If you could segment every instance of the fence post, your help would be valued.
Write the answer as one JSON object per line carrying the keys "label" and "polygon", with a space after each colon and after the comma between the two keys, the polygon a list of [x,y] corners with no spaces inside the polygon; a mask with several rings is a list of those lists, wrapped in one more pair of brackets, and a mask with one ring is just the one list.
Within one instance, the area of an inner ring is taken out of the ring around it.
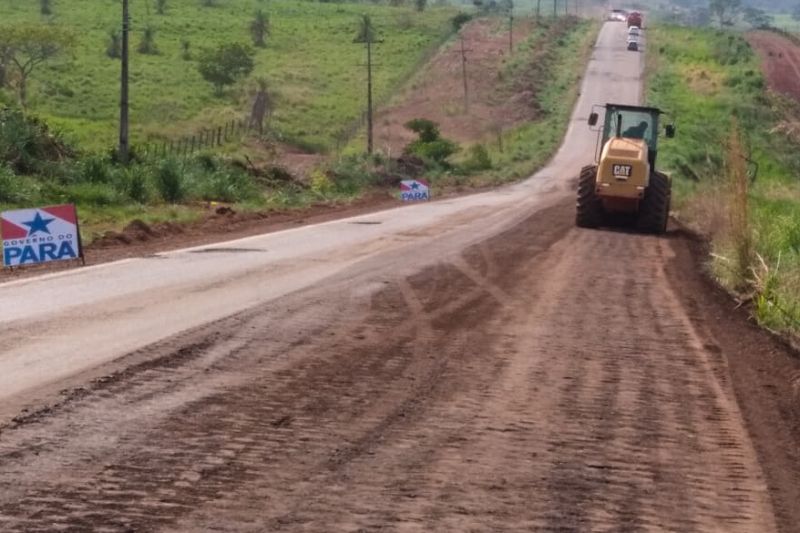
{"label": "fence post", "polygon": [[222,127],[218,127],[217,134],[217,146],[222,146]]}
{"label": "fence post", "polygon": [[195,138],[194,134],[191,138],[191,146],[189,154],[191,155],[194,153],[195,147]]}

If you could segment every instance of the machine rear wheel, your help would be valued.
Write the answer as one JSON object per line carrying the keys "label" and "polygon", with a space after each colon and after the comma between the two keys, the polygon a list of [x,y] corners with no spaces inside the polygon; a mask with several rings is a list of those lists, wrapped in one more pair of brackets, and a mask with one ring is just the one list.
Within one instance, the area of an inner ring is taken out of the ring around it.
{"label": "machine rear wheel", "polygon": [[657,234],[663,234],[666,230],[669,214],[671,199],[671,185],[668,177],[660,172],[652,172],[650,179],[650,183],[640,204],[639,215],[637,226],[640,230]]}
{"label": "machine rear wheel", "polygon": [[591,228],[595,228],[603,224],[604,212],[601,200],[596,194],[595,190],[596,182],[597,166],[590,165],[583,168],[580,173],[576,211],[576,225],[580,227]]}

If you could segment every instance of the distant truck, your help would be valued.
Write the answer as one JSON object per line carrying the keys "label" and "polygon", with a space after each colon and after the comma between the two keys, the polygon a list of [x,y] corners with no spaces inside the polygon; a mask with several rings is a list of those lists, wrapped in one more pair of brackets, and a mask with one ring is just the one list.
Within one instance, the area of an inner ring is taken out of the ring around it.
{"label": "distant truck", "polygon": [[642,22],[642,13],[635,11],[632,12],[627,15],[627,26],[630,27],[635,26],[641,28],[643,27]]}

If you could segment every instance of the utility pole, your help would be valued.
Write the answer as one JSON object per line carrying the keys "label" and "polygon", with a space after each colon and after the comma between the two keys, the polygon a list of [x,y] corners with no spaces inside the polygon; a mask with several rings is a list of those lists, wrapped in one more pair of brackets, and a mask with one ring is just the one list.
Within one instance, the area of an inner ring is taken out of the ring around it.
{"label": "utility pole", "polygon": [[366,44],[367,54],[367,150],[368,154],[372,154],[373,150],[373,108],[372,85],[372,44],[382,42],[382,41],[376,38],[375,31],[369,16],[365,14],[362,17],[359,33],[353,42]]}
{"label": "utility pole", "polygon": [[464,37],[462,33],[460,36],[461,49],[462,65],[462,75],[464,94],[464,109],[465,113],[468,112],[469,106],[468,88],[467,75],[467,60],[465,44]]}
{"label": "utility pole", "polygon": [[122,0],[123,5],[121,67],[120,113],[120,120],[119,143],[118,155],[120,160],[123,164],[127,164],[129,157],[129,28],[130,24],[129,13],[129,0]]}
{"label": "utility pole", "polygon": [[514,19],[513,12],[513,5],[509,10],[509,54],[512,55],[513,53],[513,23]]}
{"label": "utility pole", "polygon": [[536,17],[537,23],[538,23],[540,19],[541,9],[541,0],[537,0],[536,9]]}
{"label": "utility pole", "polygon": [[373,152],[373,115],[372,92],[372,69],[371,48],[372,40],[369,36],[366,41],[367,49],[367,120],[367,153],[371,155]]}
{"label": "utility pole", "polygon": [[557,0],[553,0],[554,15],[554,19],[558,17],[557,6]]}

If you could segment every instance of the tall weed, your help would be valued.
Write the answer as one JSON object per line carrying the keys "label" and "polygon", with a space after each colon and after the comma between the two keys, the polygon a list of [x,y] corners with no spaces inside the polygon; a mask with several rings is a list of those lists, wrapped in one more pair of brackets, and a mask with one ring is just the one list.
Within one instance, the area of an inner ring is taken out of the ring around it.
{"label": "tall weed", "polygon": [[738,288],[743,289],[748,285],[753,261],[753,237],[749,219],[748,180],[746,158],[742,145],[738,122],[735,118],[731,120],[730,133],[727,148],[727,158],[726,167],[729,191],[728,206],[729,221],[728,236],[733,246],[734,254],[734,273]]}
{"label": "tall weed", "polygon": [[174,204],[179,203],[184,200],[187,194],[187,189],[184,177],[183,170],[177,160],[173,159],[166,159],[160,163],[155,170],[154,177],[155,185],[162,199],[166,202]]}

